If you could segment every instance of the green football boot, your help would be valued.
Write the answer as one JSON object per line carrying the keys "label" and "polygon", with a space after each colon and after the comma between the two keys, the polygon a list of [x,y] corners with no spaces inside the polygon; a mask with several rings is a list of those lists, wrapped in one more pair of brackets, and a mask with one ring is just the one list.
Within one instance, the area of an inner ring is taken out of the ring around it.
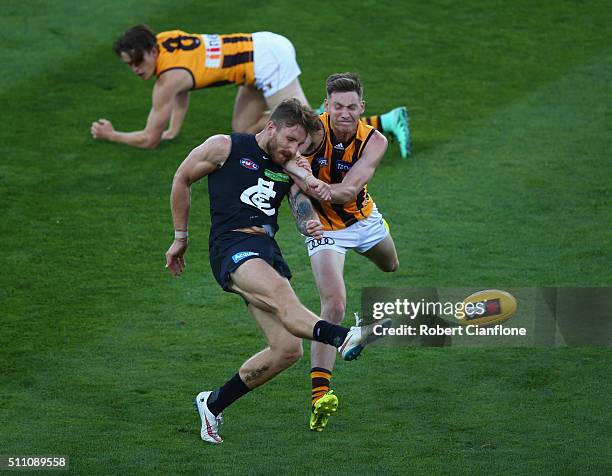
{"label": "green football boot", "polygon": [[411,146],[409,124],[409,115],[406,107],[402,106],[394,109],[380,116],[382,129],[393,134],[397,140],[402,158],[406,159],[411,153]]}
{"label": "green football boot", "polygon": [[330,416],[337,411],[338,405],[338,400],[337,396],[333,394],[333,390],[331,390],[316,401],[312,408],[310,420],[310,429],[314,431],[323,431],[327,424]]}

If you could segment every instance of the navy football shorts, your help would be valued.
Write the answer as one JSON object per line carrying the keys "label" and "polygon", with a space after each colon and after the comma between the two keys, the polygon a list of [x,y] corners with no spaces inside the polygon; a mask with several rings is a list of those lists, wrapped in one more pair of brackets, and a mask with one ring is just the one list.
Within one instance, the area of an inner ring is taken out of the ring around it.
{"label": "navy football shorts", "polygon": [[232,292],[230,288],[231,281],[230,274],[249,259],[258,258],[262,259],[272,266],[281,276],[291,279],[291,272],[275,240],[269,236],[234,231],[230,231],[222,234],[209,243],[209,255],[212,271],[216,280],[225,291]]}

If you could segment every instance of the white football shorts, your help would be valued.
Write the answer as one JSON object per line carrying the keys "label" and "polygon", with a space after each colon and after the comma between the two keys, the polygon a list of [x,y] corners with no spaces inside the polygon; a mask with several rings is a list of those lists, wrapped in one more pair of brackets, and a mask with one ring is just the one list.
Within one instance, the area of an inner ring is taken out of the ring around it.
{"label": "white football shorts", "polygon": [[269,32],[257,32],[252,34],[254,54],[254,64],[255,86],[263,92],[264,97],[268,97],[276,93],[287,86],[302,73],[297,63],[295,49],[290,40],[280,35]]}
{"label": "white football shorts", "polygon": [[369,217],[363,220],[357,222],[344,229],[332,231],[324,231],[324,238],[320,240],[316,240],[310,237],[306,238],[305,243],[310,257],[322,250],[332,250],[346,255],[347,249],[353,249],[360,253],[364,253],[382,241],[389,234],[388,227],[384,219],[375,206]]}

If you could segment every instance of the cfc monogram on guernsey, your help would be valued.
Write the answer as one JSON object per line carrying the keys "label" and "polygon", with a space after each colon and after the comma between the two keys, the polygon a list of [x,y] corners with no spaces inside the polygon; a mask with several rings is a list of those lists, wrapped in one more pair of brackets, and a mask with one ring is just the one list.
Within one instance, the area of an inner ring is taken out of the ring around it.
{"label": "cfc monogram on guernsey", "polygon": [[222,167],[208,175],[208,186],[212,223],[210,235],[212,239],[228,231],[248,227],[257,226],[269,228],[274,234],[278,229],[278,211],[291,186],[291,182],[280,165],[275,164],[258,145],[254,135],[234,133],[231,137],[232,143],[230,155]]}
{"label": "cfc monogram on guernsey", "polygon": [[[360,122],[356,133],[347,144],[336,140],[331,129],[330,118],[327,113],[322,113],[320,117],[325,135],[322,144],[314,154],[308,157],[314,176],[330,184],[341,183],[344,177],[361,157],[366,144],[375,131],[374,128]],[[334,230],[343,229],[369,216],[373,209],[374,204],[367,190],[367,184],[358,193],[356,199],[343,205],[329,202],[320,202],[312,198],[311,199],[325,230]]]}
{"label": "cfc monogram on guernsey", "polygon": [[159,50],[155,74],[159,76],[166,71],[174,69],[185,69],[191,74],[194,84],[194,89],[219,86],[232,83],[239,85],[250,85],[254,83],[253,44],[252,35],[243,33],[227,34],[192,34],[179,30],[173,30],[157,34],[157,43]]}

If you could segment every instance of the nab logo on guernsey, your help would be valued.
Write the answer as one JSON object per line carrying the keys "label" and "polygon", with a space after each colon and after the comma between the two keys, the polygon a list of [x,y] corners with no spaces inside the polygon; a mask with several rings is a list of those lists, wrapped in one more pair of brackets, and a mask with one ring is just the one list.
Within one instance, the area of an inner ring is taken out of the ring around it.
{"label": "nab logo on guernsey", "polygon": [[250,170],[257,170],[259,169],[259,165],[255,163],[255,162],[248,158],[243,158],[241,159],[240,160],[240,164],[244,167]]}
{"label": "nab logo on guernsey", "polygon": [[235,264],[236,263],[250,256],[259,256],[259,253],[250,251],[245,251],[234,254],[232,258]]}

